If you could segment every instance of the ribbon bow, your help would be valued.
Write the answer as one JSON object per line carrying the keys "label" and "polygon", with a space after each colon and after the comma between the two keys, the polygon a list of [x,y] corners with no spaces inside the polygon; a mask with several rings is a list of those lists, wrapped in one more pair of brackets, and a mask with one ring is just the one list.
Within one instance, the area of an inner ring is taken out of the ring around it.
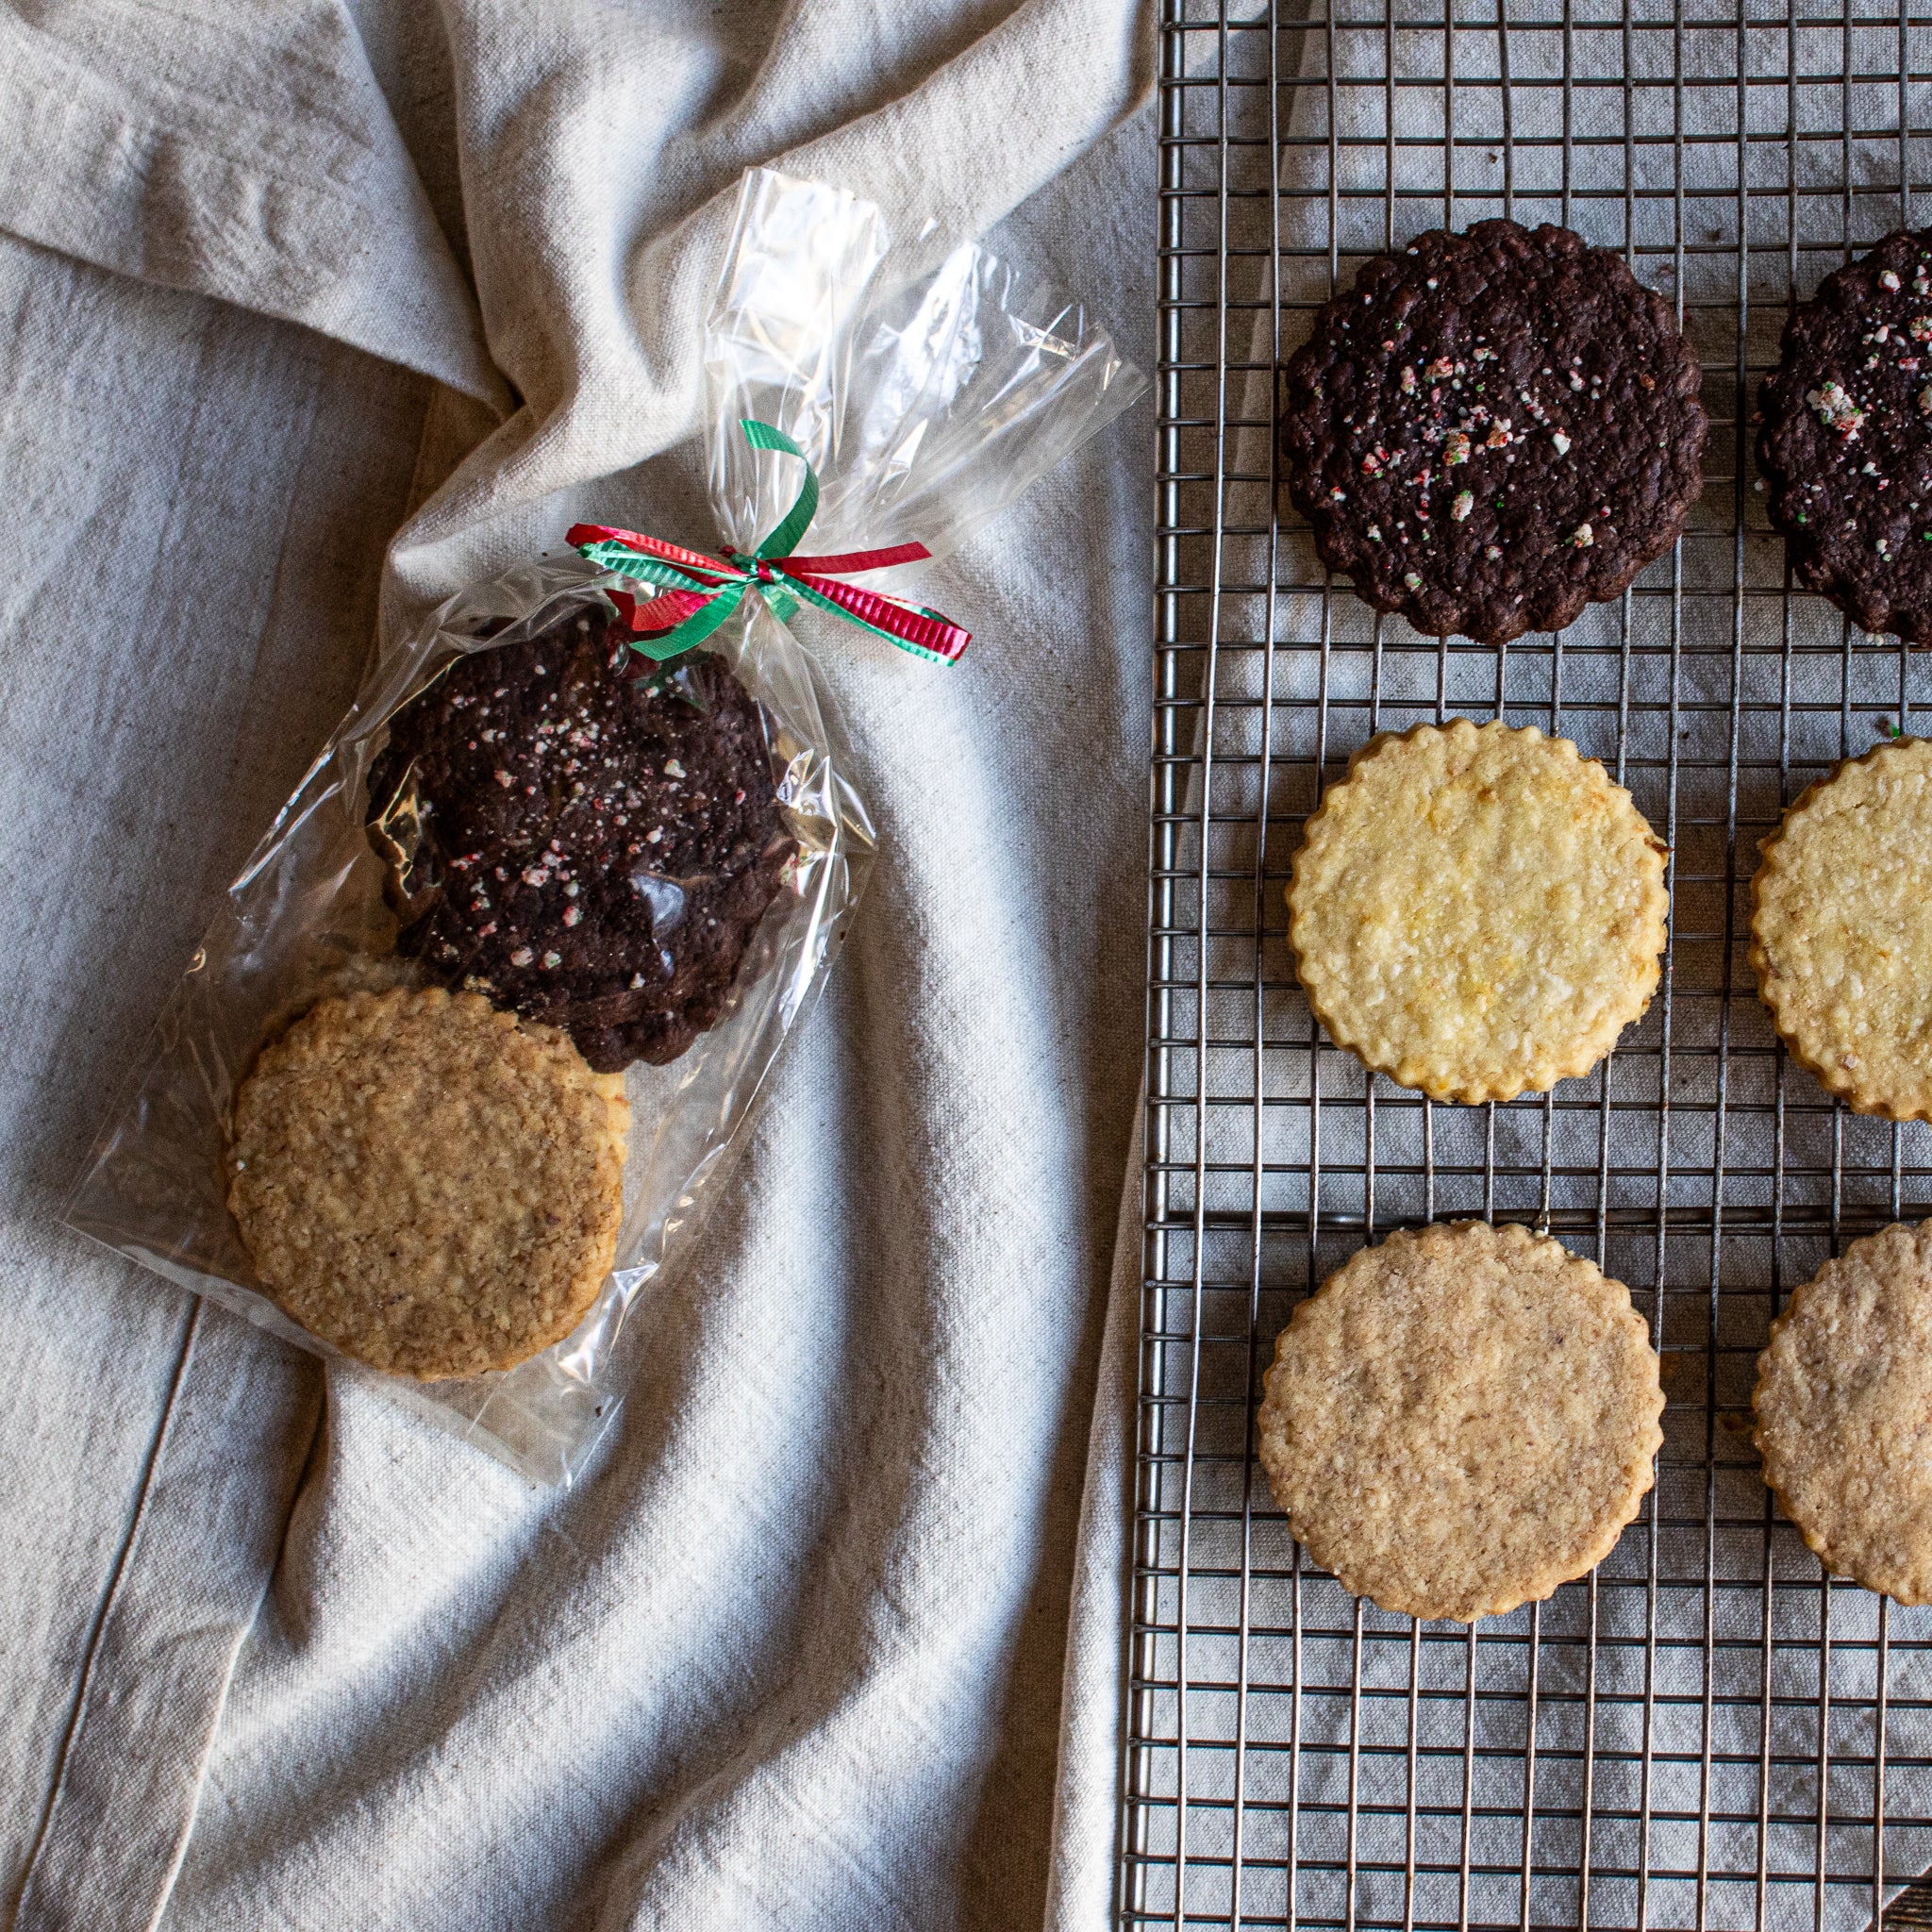
{"label": "ribbon bow", "polygon": [[791,508],[751,554],[730,551],[722,559],[628,530],[592,525],[573,525],[565,540],[593,565],[658,587],[658,594],[642,603],[618,592],[611,597],[638,652],[660,663],[699,644],[724,623],[748,591],[763,596],[782,622],[802,603],[812,603],[932,662],[955,663],[969,643],[971,635],[937,612],[835,580],[840,576],[927,558],[930,552],[916,541],[875,550],[812,557],[791,554],[814,517],[820,497],[817,475],[794,441],[768,423],[744,418],[740,425],[753,447],[786,454],[805,462],[805,479]]}

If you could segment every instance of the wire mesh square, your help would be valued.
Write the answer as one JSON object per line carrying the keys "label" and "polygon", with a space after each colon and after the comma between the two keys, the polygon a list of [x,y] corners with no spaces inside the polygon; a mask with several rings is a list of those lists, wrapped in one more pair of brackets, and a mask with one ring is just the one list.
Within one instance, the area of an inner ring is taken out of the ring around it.
{"label": "wire mesh square", "polygon": [[[1128,1925],[1825,1927],[1920,1921],[1906,1885],[1932,1865],[1932,1617],[1827,1578],[1764,1489],[1748,1429],[1756,1356],[1790,1291],[1858,1233],[1932,1211],[1932,1135],[1850,1114],[1784,1057],[1757,999],[1745,950],[1755,846],[1804,786],[1890,729],[1932,728],[1932,662],[1855,631],[1822,599],[1792,591],[1756,482],[1749,416],[1787,316],[1828,271],[1901,224],[1931,220],[1932,14],[1895,5],[1761,6],[1739,0],[1161,0],[1158,537],[1151,827],[1145,1260],[1120,1913]],[[1566,631],[1491,648],[1420,636],[1328,578],[1298,517],[1276,510],[1275,373],[1317,307],[1372,254],[1493,215],[1574,226],[1674,301],[1700,358],[1710,428],[1704,493],[1677,549]],[[1361,1245],[1398,1226],[1464,1215],[1541,1225],[1628,1284],[1661,1352],[1668,1402],[1657,1487],[1607,1561],[1546,1602],[1471,1627],[1395,1617],[1350,1598],[1300,1556],[1253,1459],[1258,1381],[1291,1307]],[[1283,895],[1302,818],[1373,732],[1457,715],[1537,724],[1603,759],[1671,846],[1672,929],[1659,994],[1605,1064],[1550,1094],[1476,1109],[1435,1105],[1365,1071],[1324,1040],[1293,982]]]}

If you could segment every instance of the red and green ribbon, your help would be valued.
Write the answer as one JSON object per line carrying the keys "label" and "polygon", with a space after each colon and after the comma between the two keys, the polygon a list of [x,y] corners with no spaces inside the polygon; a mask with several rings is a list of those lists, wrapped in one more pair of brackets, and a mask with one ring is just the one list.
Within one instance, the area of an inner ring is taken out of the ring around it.
{"label": "red and green ribbon", "polygon": [[839,577],[927,558],[931,554],[919,542],[828,556],[794,555],[819,506],[819,479],[799,447],[780,430],[760,421],[745,418],[740,425],[753,447],[790,455],[805,463],[804,482],[791,509],[751,554],[728,550],[724,559],[625,529],[592,525],[574,525],[565,538],[590,563],[652,586],[658,593],[643,602],[623,593],[611,594],[634,650],[660,664],[704,641],[728,619],[748,591],[761,595],[782,621],[808,602],[933,662],[955,663],[970,642],[970,634],[936,611],[839,581]]}

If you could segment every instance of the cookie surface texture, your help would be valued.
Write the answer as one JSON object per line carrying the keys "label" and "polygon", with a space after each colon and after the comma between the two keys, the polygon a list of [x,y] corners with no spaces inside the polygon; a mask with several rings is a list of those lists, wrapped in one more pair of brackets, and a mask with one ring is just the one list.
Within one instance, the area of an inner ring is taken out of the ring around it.
{"label": "cookie surface texture", "polygon": [[1751,964],[1776,1029],[1793,1057],[1855,1110],[1896,1120],[1932,1120],[1932,741],[1903,739],[1877,746],[1802,794],[1761,847],[1763,858],[1753,882]]}
{"label": "cookie surface texture", "polygon": [[1399,1233],[1358,1254],[1296,1310],[1279,1339],[1259,1417],[1259,1457],[1293,1535],[1347,1590],[1396,1613],[1469,1621],[1545,1597],[1607,1557],[1651,1485],[1663,1401],[1657,1359],[1625,1289],[1554,1241],[1522,1227],[1466,1223]]}
{"label": "cookie surface texture", "polygon": [[264,1050],[237,1095],[228,1168],[230,1207],[266,1292],[294,1322],[375,1368],[429,1380],[509,1367],[565,1337],[591,1306],[611,1266],[622,1214],[621,1181],[628,1113],[618,1076],[592,1074],[565,1035],[520,1022],[477,995],[408,990],[324,1000]]}
{"label": "cookie surface texture", "polygon": [[1333,1039],[1375,1070],[1436,1098],[1474,1104],[1541,1091],[1591,1069],[1644,1010],[1657,983],[1668,906],[1662,848],[1627,793],[1570,742],[1532,729],[1457,720],[1374,740],[1356,755],[1345,781],[1328,787],[1294,857],[1288,898],[1296,971],[1313,1009]]}
{"label": "cookie surface texture", "polygon": [[1932,642],[1932,230],[1893,232],[1863,258],[1833,273],[1785,327],[1779,365],[1760,389],[1759,464],[1767,481],[1769,517],[1785,537],[1788,560],[1797,580],[1828,598],[1867,633],[1897,633],[1912,643]]}
{"label": "cookie surface texture", "polygon": [[1462,234],[1436,230],[1362,267],[1352,289],[1319,310],[1310,339],[1288,363],[1280,431],[1292,504],[1311,523],[1320,558],[1375,609],[1400,613],[1425,635],[1460,633],[1489,644],[1570,625],[1590,602],[1612,598],[1675,541],[1701,488],[1700,460],[1707,434],[1698,364],[1667,302],[1637,282],[1621,257],[1591,247],[1570,230],[1490,220]]}
{"label": "cookie surface texture", "polygon": [[747,949],[797,847],[781,816],[761,709],[716,653],[694,652],[675,661],[661,690],[613,671],[608,611],[591,597],[570,601],[535,637],[462,656],[397,713],[370,774],[371,841],[390,870],[385,892],[400,922],[399,951],[421,959],[445,985],[471,987],[524,1015],[566,1029],[596,1071],[675,1059],[721,1017]]}
{"label": "cookie surface texture", "polygon": [[1824,1566],[1907,1605],[1932,1602],[1932,1464],[1924,1450],[1932,1432],[1932,1224],[1894,1224],[1855,1242],[1793,1295],[1789,1308],[1772,1324],[1770,1344],[1760,1356],[1753,1400],[1765,1480]]}

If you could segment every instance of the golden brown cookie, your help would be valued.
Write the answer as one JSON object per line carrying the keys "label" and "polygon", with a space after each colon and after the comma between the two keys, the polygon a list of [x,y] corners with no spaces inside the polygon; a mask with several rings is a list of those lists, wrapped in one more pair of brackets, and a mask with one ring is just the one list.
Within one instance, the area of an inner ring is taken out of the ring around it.
{"label": "golden brown cookie", "polygon": [[1932,1120],[1932,741],[1902,739],[1880,744],[1806,791],[1786,812],[1779,829],[1760,843],[1762,861],[1754,878],[1751,958],[1760,994],[1790,1054],[1855,1110],[1896,1120]]}
{"label": "golden brown cookie", "polygon": [[564,1338],[590,1307],[611,1265],[621,1217],[621,1176],[629,1115],[619,1076],[592,1074],[566,1035],[497,1010],[478,995],[404,990],[324,1000],[262,1052],[237,1097],[229,1158],[229,1205],[267,1294],[306,1329],[369,1365],[427,1380],[510,1367]]}
{"label": "golden brown cookie", "polygon": [[1569,741],[1525,728],[1459,720],[1372,739],[1307,824],[1288,892],[1295,968],[1314,1011],[1332,1038],[1375,1070],[1436,1098],[1472,1104],[1511,1098],[1589,1071],[1645,1009],[1657,984],[1667,912],[1663,848],[1624,789]]}
{"label": "golden brown cookie", "polygon": [[1896,1224],[1857,1241],[1796,1291],[1760,1356],[1753,1403],[1765,1480],[1824,1566],[1909,1606],[1932,1602],[1932,1222],[1913,1226]]}
{"label": "golden brown cookie", "polygon": [[1652,1485],[1663,1400],[1657,1359],[1625,1288],[1544,1235],[1470,1222],[1401,1232],[1357,1254],[1295,1311],[1280,1336],[1258,1421],[1260,1459],[1293,1535],[1347,1590],[1394,1612],[1469,1621],[1543,1598],[1606,1557]]}

